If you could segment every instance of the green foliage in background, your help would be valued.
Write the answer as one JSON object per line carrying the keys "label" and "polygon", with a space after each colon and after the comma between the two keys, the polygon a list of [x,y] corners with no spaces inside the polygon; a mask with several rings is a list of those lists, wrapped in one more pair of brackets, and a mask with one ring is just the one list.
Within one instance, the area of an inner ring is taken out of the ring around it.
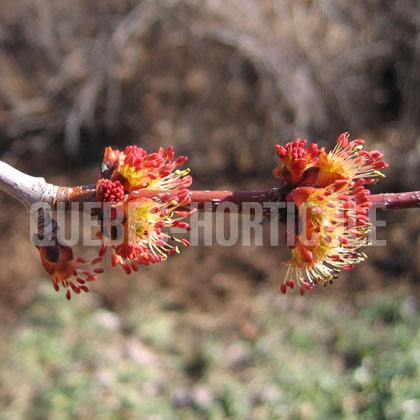
{"label": "green foliage in background", "polygon": [[129,305],[119,314],[102,308],[94,295],[66,303],[61,296],[44,287],[34,302],[21,317],[18,327],[9,333],[6,346],[2,352],[0,382],[0,419],[98,419],[102,420],[143,419],[169,420],[182,419],[357,419],[413,419],[420,415],[420,323],[417,300],[411,296],[387,293],[361,296],[352,303],[345,303],[316,295],[307,298],[274,296],[268,293],[257,296],[250,316],[257,332],[254,339],[246,338],[220,315],[176,311],[153,292],[136,305]]}

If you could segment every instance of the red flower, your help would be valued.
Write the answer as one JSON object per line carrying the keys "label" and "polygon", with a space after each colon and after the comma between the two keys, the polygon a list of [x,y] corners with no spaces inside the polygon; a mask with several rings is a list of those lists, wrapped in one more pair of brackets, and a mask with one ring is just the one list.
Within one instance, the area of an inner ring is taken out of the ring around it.
{"label": "red flower", "polygon": [[86,286],[86,282],[90,282],[96,280],[98,274],[103,272],[102,268],[88,269],[92,265],[99,263],[102,259],[98,258],[87,264],[83,258],[74,258],[72,249],[68,246],[64,244],[57,244],[46,246],[40,245],[38,248],[40,255],[42,264],[45,270],[51,277],[53,285],[56,291],[59,291],[60,285],[66,289],[66,299],[71,300],[71,290],[75,293],[88,292],[89,288]]}
{"label": "red flower", "polygon": [[190,169],[180,170],[176,170],[177,167],[182,165],[186,162],[187,157],[181,156],[174,160],[174,152],[172,146],[168,147],[166,151],[160,147],[156,153],[149,154],[141,148],[136,146],[127,146],[123,152],[116,150],[112,150],[109,146],[105,151],[103,166],[111,169],[111,174],[109,178],[113,181],[119,180],[124,187],[125,192],[129,192],[140,189],[161,190],[169,190],[181,188],[186,188],[191,185],[192,179],[188,174]]}
{"label": "red flower", "polygon": [[[183,208],[190,204],[190,197],[187,188],[192,184],[192,178],[188,174],[190,169],[180,170],[176,168],[186,162],[187,158],[182,156],[174,160],[174,154],[172,145],[165,150],[161,148],[155,153],[150,154],[136,146],[129,146],[122,152],[112,150],[109,146],[105,151],[102,173],[108,175],[109,179],[100,179],[97,184],[97,199],[103,202],[107,201],[117,203],[112,206],[111,213],[123,212],[123,222],[124,234],[123,243],[116,245],[112,244],[115,239],[113,231],[106,226],[110,221],[102,220],[102,231],[100,235],[103,241],[103,245],[100,251],[100,257],[105,253],[110,242],[112,247],[112,262],[114,266],[120,264],[128,274],[138,269],[138,264],[148,265],[166,260],[167,256],[180,251],[177,244],[190,245],[186,239],[179,239],[165,230],[175,227],[188,230],[190,225],[181,220],[191,215],[194,211],[188,211]],[[143,190],[165,190],[169,192],[160,195],[154,199],[143,198],[140,193]]]}
{"label": "red flower", "polygon": [[348,132],[340,135],[333,150],[327,153],[323,148],[319,149],[316,144],[310,144],[305,150],[306,140],[298,139],[284,147],[277,145],[277,153],[282,163],[279,167],[274,170],[274,175],[278,178],[281,185],[287,185],[294,188],[299,186],[310,185],[319,188],[324,188],[338,180],[345,180],[351,185],[356,179],[364,178],[368,184],[376,177],[383,177],[380,170],[388,166],[383,160],[383,155],[378,151],[367,152],[363,150],[364,140],[360,139],[348,141]]}
{"label": "red flower", "polygon": [[316,144],[310,144],[305,150],[306,140],[297,139],[294,142],[288,143],[284,146],[276,145],[277,153],[278,156],[283,163],[273,171],[274,176],[280,179],[280,183],[282,184],[286,183],[290,185],[296,185],[300,182],[302,183],[308,174],[307,170],[314,167],[314,164],[317,160],[317,158],[321,152],[318,148]]}
{"label": "red flower", "polygon": [[363,246],[369,245],[368,234],[371,228],[368,216],[369,203],[367,198],[370,193],[364,186],[375,181],[375,178],[384,176],[379,170],[387,166],[381,153],[376,151],[368,152],[362,150],[363,140],[348,141],[348,134],[341,134],[334,149],[328,153],[312,144],[305,150],[305,142],[300,140],[287,144],[285,148],[277,146],[278,154],[283,163],[274,173],[280,178],[280,185],[287,187],[289,191],[286,200],[296,205],[296,227],[291,232],[289,226],[286,235],[288,244],[292,250],[292,257],[287,263],[287,272],[280,289],[284,294],[289,286],[293,288],[297,282],[303,295],[305,288],[310,289],[317,283],[326,285],[336,278],[341,269],[352,269],[356,263],[364,261],[367,255],[357,250]]}
{"label": "red flower", "polygon": [[[188,247],[189,243],[186,239],[179,239],[166,231],[171,228],[176,228],[188,231],[190,226],[182,220],[194,214],[195,209],[189,211],[181,209],[190,204],[190,197],[186,189],[179,192],[160,195],[158,199],[143,198],[134,192],[129,195],[127,199],[117,205],[124,211],[124,236],[122,244],[114,245],[111,259],[114,266],[120,264],[129,275],[132,270],[137,271],[139,265],[148,265],[166,260],[168,255],[179,253],[178,243]],[[104,245],[114,238],[110,238],[102,234]]]}

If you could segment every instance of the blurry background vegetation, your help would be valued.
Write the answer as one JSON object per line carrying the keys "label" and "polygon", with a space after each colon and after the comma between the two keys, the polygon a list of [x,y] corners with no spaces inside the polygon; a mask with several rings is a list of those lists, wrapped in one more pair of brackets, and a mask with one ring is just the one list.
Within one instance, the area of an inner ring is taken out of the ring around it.
{"label": "blurry background vegetation", "polygon": [[[136,144],[150,151],[173,144],[178,155],[187,153],[196,188],[269,188],[276,184],[270,173],[277,163],[273,145],[301,137],[329,147],[343,130],[367,140],[368,147],[382,150],[390,166],[375,192],[420,189],[420,8],[418,0],[294,0],[158,0],[154,1],[2,0],[0,8],[0,157],[18,168],[59,184],[94,183],[104,147]],[[420,417],[420,350],[419,287],[420,215],[416,209],[382,214],[388,225],[377,233],[389,246],[368,249],[369,261],[344,276],[331,288],[317,290],[302,297],[278,295],[282,273],[278,262],[287,259],[288,249],[268,247],[194,247],[160,265],[143,269],[131,278],[114,268],[92,286],[93,292],[67,302],[53,291],[29,240],[29,218],[21,206],[2,194],[0,198],[1,266],[0,419],[412,419]]]}

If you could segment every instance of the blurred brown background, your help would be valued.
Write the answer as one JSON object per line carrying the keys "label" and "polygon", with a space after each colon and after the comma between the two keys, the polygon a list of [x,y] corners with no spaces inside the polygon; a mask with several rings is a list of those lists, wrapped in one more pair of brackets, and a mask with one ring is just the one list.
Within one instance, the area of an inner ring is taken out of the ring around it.
{"label": "blurred brown background", "polygon": [[[301,137],[330,147],[340,132],[349,131],[353,137],[364,137],[368,147],[381,149],[390,165],[386,179],[377,186],[376,191],[401,191],[419,188],[420,162],[419,124],[420,118],[420,84],[419,9],[417,1],[373,1],[365,2],[329,1],[172,1],[30,1],[4,1],[0,11],[0,151],[2,159],[33,175],[45,176],[51,182],[70,184],[93,182],[106,144],[121,148],[129,144],[137,144],[150,151],[173,143],[178,154],[188,154],[196,188],[267,188],[275,185],[271,172],[277,163],[273,145]],[[36,253],[28,242],[28,225],[23,208],[1,194],[2,296],[9,304],[22,300],[22,289],[31,288],[41,274]],[[263,283],[269,278],[277,278],[277,250],[235,248],[228,251],[238,255],[227,267],[220,249],[188,250],[173,263],[177,272],[200,258],[212,260],[208,267],[217,267],[221,274],[237,269],[239,278],[234,288],[242,288],[243,283]],[[391,215],[386,233],[391,246],[373,253],[379,260],[380,279],[407,271],[412,281],[417,278],[418,248],[413,246],[419,230],[415,210]],[[182,272],[182,287],[192,288],[196,282],[196,272]],[[213,275],[200,268],[202,279],[199,288],[213,286]],[[253,263],[245,264],[247,251],[255,255]],[[157,269],[165,284],[171,281]]]}
{"label": "blurred brown background", "polygon": [[[265,189],[276,185],[271,173],[277,162],[274,145],[301,137],[330,148],[340,133],[348,130],[353,138],[365,138],[368,149],[380,149],[389,163],[387,178],[374,187],[375,192],[394,192],[420,189],[420,13],[418,0],[372,0],[368,1],[324,0],[159,0],[155,1],[3,0],[0,7],[0,158],[29,173],[61,185],[94,183],[105,145],[121,148],[133,143],[151,151],[173,144],[177,154],[187,154],[196,189]],[[236,246],[231,248],[198,246],[187,249],[164,264],[146,268],[129,278],[115,268],[93,286],[97,307],[126,318],[125,307],[130,303],[139,306],[146,304],[144,295],[158,296],[168,310],[222,316],[225,327],[249,341],[257,340],[259,329],[252,316],[259,293],[277,296],[282,273],[279,263],[289,256],[286,248]],[[332,299],[342,303],[365,295],[369,300],[377,291],[402,289],[405,295],[418,297],[420,217],[417,209],[382,214],[389,226],[380,230],[379,237],[388,239],[388,247],[368,249],[369,261],[342,276],[335,286],[308,294],[304,299]],[[40,299],[38,291],[47,281],[35,249],[29,241],[29,218],[21,205],[0,193],[0,314],[6,327],[14,328]],[[303,310],[306,301],[287,297],[275,304],[293,312]],[[368,418],[400,418],[380,416]]]}

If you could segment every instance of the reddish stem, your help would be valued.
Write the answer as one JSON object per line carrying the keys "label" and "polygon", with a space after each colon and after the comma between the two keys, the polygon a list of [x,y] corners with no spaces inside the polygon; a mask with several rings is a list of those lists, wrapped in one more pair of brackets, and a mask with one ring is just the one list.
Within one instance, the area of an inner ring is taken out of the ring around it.
{"label": "reddish stem", "polygon": [[[277,187],[270,190],[260,191],[206,191],[194,190],[190,191],[191,201],[197,206],[199,210],[210,210],[214,211],[218,207],[219,203],[227,202],[236,204],[241,212],[242,203],[257,203],[262,204],[272,202],[279,202],[284,201],[284,195]],[[420,208],[420,191],[396,193],[369,195],[369,201],[373,204],[388,209]],[[81,202],[94,200],[94,191],[90,185],[89,188],[78,187],[83,196],[78,198],[75,195],[76,190],[74,187],[72,197],[69,196],[69,201],[74,201]],[[152,198],[159,197],[159,194],[167,194],[169,191],[145,190],[138,190],[136,193],[140,196],[146,198]],[[171,193],[176,196],[176,191]]]}
{"label": "reddish stem", "polygon": [[[231,202],[239,205],[244,202],[254,202],[262,204],[268,202],[283,201],[281,197],[281,192],[276,189],[259,192],[253,192],[241,191],[237,192],[227,191],[191,191],[191,198],[193,203],[197,203],[199,209],[203,209],[205,203],[210,202],[216,208],[215,203],[224,202]],[[420,191],[412,192],[380,194],[370,195],[368,200],[373,204],[386,209],[397,209],[420,208]]]}
{"label": "reddish stem", "polygon": [[369,201],[374,204],[383,205],[385,209],[399,209],[416,208],[420,208],[420,191],[413,191],[415,192],[394,193],[390,193],[373,195],[369,196]]}
{"label": "reddish stem", "polygon": [[[190,191],[191,201],[194,206],[197,206],[200,211],[208,210],[215,211],[220,203],[225,202],[232,203],[238,206],[238,210],[241,211],[243,203],[258,203],[262,205],[268,202],[273,202],[280,201],[279,189],[274,189],[257,192],[253,191],[208,191],[192,190]],[[139,190],[135,192],[140,196],[146,198],[152,198],[159,197],[159,194],[167,194],[169,191],[143,190]],[[176,192],[171,193],[175,196]]]}

